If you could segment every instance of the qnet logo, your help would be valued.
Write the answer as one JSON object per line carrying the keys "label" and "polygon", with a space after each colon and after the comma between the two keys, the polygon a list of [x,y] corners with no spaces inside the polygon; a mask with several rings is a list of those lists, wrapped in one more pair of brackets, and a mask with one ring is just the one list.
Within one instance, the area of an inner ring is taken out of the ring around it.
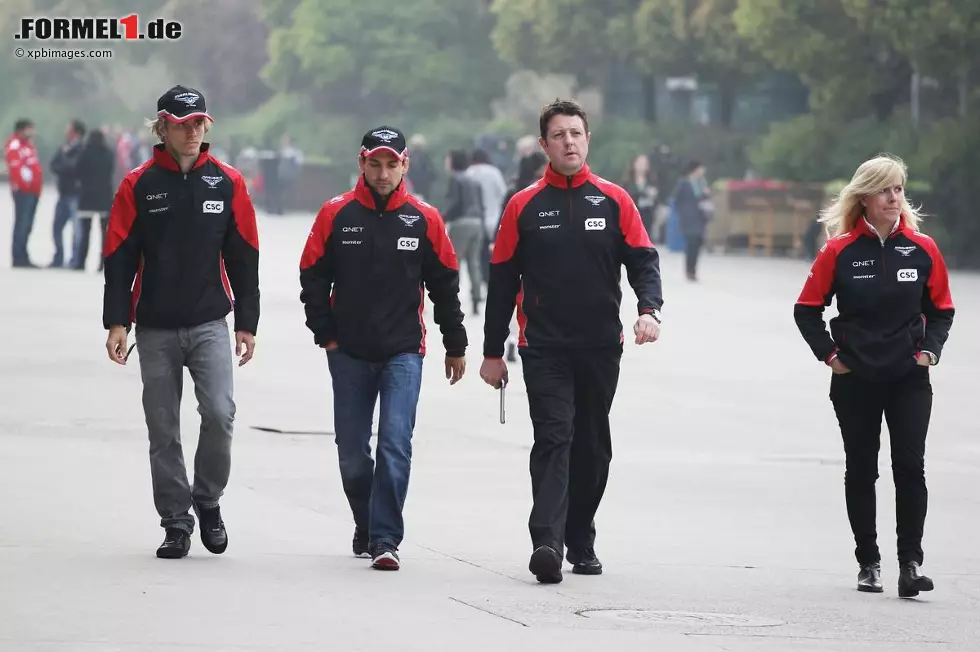
{"label": "qnet logo", "polygon": [[146,22],[144,30],[138,14],[132,14],[121,18],[71,17],[25,17],[21,19],[20,31],[13,36],[18,40],[63,41],[90,41],[137,40],[145,39],[156,40],[178,40],[182,33],[182,26],[179,22],[156,18]]}

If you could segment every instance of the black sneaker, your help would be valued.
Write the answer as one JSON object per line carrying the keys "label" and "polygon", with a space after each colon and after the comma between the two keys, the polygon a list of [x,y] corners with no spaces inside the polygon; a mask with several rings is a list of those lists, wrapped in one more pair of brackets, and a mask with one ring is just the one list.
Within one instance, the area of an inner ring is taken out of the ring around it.
{"label": "black sneaker", "polygon": [[165,539],[156,552],[157,557],[163,559],[177,559],[185,557],[189,551],[191,542],[189,534],[183,530],[174,528],[167,528]]}
{"label": "black sneaker", "polygon": [[553,548],[549,546],[539,546],[534,551],[531,556],[529,563],[529,569],[539,582],[549,584],[560,583],[563,579],[562,571],[561,567],[562,561],[561,555]]}
{"label": "black sneaker", "polygon": [[396,548],[386,543],[381,543],[374,546],[371,553],[373,568],[379,570],[397,571],[400,567],[400,562]]}
{"label": "black sneaker", "polygon": [[368,535],[356,527],[352,543],[352,548],[354,556],[360,558],[370,558],[371,556],[369,545],[369,540]]}
{"label": "black sneaker", "polygon": [[881,570],[880,563],[862,565],[858,575],[857,590],[862,592],[883,593],[883,588],[881,577]]}
{"label": "black sneaker", "polygon": [[602,574],[602,564],[595,554],[594,547],[590,547],[583,549],[575,549],[569,548],[566,557],[567,561],[574,566],[572,570],[573,574],[590,575],[598,575]]}
{"label": "black sneaker", "polygon": [[216,506],[212,508],[204,508],[199,505],[195,505],[195,510],[199,516],[201,540],[207,550],[214,554],[221,554],[226,550],[228,543],[228,536],[220,512],[220,508]]}
{"label": "black sneaker", "polygon": [[898,594],[900,598],[909,598],[917,596],[921,592],[926,592],[934,590],[934,583],[930,578],[922,574],[920,566],[917,562],[907,562],[900,564],[900,571],[898,583]]}

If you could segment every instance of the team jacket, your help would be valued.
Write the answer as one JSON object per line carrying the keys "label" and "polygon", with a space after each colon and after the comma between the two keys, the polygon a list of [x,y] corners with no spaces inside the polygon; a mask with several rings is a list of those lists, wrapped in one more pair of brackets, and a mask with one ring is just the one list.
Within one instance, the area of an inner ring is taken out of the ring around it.
{"label": "team jacket", "polygon": [[[817,255],[794,309],[794,316],[801,333],[816,357],[829,365],[835,355],[857,375],[878,380],[895,379],[912,370],[919,352],[928,351],[939,357],[949,334],[954,314],[946,266],[936,243],[928,236],[913,230],[902,219],[890,235],[883,240],[863,217],[851,232],[830,239]],[[838,316],[830,319],[830,333],[821,315],[836,295]]]}
{"label": "team jacket", "polygon": [[256,334],[259,317],[258,238],[255,213],[242,176],[237,170],[212,156],[206,142],[198,159],[187,175],[181,172],[175,160],[159,144],[154,148],[152,158],[127,174],[117,190],[110,213],[104,249],[105,263],[104,326],[135,324],[160,328],[189,327],[222,318],[234,311],[235,330]]}
{"label": "team jacket", "polygon": [[40,195],[43,183],[43,169],[35,148],[33,144],[20,138],[15,133],[8,138],[5,147],[5,158],[8,170],[11,189],[17,190],[31,194]]}
{"label": "team jacket", "polygon": [[382,207],[382,199],[369,188],[362,174],[354,189],[325,202],[317,215],[300,261],[301,300],[304,305],[307,325],[319,347],[334,342],[349,356],[370,361],[381,361],[399,353],[412,352],[425,354],[424,290],[427,286],[434,307],[434,320],[440,327],[447,356],[464,356],[467,342],[459,299],[458,261],[438,210],[410,194],[402,182]]}
{"label": "team jacket", "polygon": [[624,189],[591,173],[587,166],[573,177],[561,175],[548,166],[543,178],[515,194],[505,207],[493,250],[486,307],[484,355],[490,358],[501,358],[516,302],[519,330],[519,347],[597,347],[622,345],[624,338],[620,312],[622,299],[621,268],[624,264],[638,301],[639,314],[659,311],[663,304],[658,252],[651,242],[632,199]]}

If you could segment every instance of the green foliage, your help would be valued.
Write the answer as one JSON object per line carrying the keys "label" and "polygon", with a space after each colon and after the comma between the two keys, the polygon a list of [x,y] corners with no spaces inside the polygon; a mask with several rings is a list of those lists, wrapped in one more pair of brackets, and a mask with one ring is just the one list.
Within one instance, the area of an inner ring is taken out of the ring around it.
{"label": "green foliage", "polygon": [[814,114],[807,114],[772,126],[769,133],[749,148],[749,159],[759,175],[794,181],[825,181],[841,178],[849,178],[860,163],[884,151],[906,158],[915,155],[918,149],[915,135],[910,126],[907,116],[899,116],[889,123],[880,123],[870,118],[844,123]]}
{"label": "green foliage", "polygon": [[271,31],[269,47],[270,60],[263,73],[266,81],[281,91],[302,91],[315,97],[322,110],[331,110],[386,120],[397,114],[489,114],[489,105],[502,85],[506,74],[488,40],[493,17],[478,2],[446,3],[435,0],[417,0],[410,3],[393,3],[386,0],[366,0],[353,4],[340,0],[302,0],[296,3],[266,0],[263,14],[287,20]]}

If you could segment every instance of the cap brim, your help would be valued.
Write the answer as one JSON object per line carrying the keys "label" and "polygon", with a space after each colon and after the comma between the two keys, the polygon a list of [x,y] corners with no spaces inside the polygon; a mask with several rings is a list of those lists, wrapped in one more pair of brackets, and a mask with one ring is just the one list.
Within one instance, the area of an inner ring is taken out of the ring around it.
{"label": "cap brim", "polygon": [[214,123],[214,120],[210,114],[206,112],[194,112],[184,116],[176,116],[166,111],[158,111],[158,117],[162,117],[171,122],[179,124],[195,118],[203,117]]}
{"label": "cap brim", "polygon": [[401,153],[392,148],[387,146],[380,146],[370,150],[362,147],[361,154],[366,157],[370,157],[383,151],[389,152],[397,158],[403,161],[407,156],[409,150],[405,149]]}

